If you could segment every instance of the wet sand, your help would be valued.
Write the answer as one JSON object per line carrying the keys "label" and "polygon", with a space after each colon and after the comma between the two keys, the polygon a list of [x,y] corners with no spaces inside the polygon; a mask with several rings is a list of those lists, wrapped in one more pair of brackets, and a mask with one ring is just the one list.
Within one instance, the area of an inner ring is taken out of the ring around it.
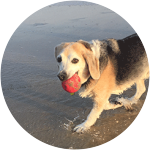
{"label": "wet sand", "polygon": [[[86,5],[84,4],[80,5],[70,4],[68,5],[51,5],[37,12],[31,16],[20,25],[13,35],[8,44],[5,51],[2,63],[2,72],[1,76],[3,93],[7,104],[12,114],[19,124],[30,134],[41,141],[54,146],[63,148],[78,149],[93,147],[104,143],[114,138],[125,130],[133,121],[140,111],[144,102],[147,92],[144,93],[140,99],[138,105],[134,105],[134,110],[131,112],[126,111],[123,107],[115,110],[104,111],[101,115],[100,119],[98,119],[95,125],[91,127],[90,131],[84,134],[79,134],[72,132],[72,128],[86,119],[92,107],[92,99],[82,99],[76,93],[73,97],[62,89],[60,82],[56,77],[57,71],[57,67],[54,56],[54,47],[61,42],[66,42],[75,41],[81,39],[89,41],[93,39],[98,39],[100,40],[108,38],[114,38],[119,39],[135,33],[129,24],[112,11],[98,5]],[[133,96],[135,92],[135,87],[132,88],[122,94],[129,97]],[[117,95],[112,95],[111,99],[115,99]],[[148,88],[148,81],[146,81],[146,85]]]}

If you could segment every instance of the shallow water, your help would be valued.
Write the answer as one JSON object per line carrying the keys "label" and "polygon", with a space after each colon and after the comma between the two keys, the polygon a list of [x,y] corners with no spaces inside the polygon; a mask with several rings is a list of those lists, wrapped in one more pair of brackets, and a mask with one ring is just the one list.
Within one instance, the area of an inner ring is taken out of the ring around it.
{"label": "shallow water", "polygon": [[[55,73],[57,69],[54,57],[54,47],[58,44],[62,42],[67,42],[76,41],[80,39],[89,41],[93,39],[98,39],[100,40],[108,38],[122,38],[132,34],[134,31],[128,23],[115,13],[110,10],[98,5],[84,5],[80,4],[80,6],[76,5],[72,5],[68,4],[60,5],[54,5],[46,7],[38,11],[25,20],[17,29],[14,33],[9,42],[6,48],[5,53],[3,58],[2,73],[2,82],[3,88],[7,87],[8,82],[13,86],[20,83],[22,84],[22,79],[18,80],[18,76],[24,77],[30,74],[43,75],[49,78],[55,77]],[[10,80],[5,82],[5,78]],[[17,76],[16,72],[21,73]]]}

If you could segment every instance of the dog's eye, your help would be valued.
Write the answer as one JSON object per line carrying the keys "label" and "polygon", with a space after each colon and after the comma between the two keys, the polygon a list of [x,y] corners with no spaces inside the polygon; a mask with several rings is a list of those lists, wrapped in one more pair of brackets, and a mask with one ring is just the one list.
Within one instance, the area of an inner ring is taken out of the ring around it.
{"label": "dog's eye", "polygon": [[63,60],[62,59],[61,57],[58,57],[57,60],[59,63]]}
{"label": "dog's eye", "polygon": [[71,62],[75,64],[78,63],[79,60],[75,58],[71,61]]}

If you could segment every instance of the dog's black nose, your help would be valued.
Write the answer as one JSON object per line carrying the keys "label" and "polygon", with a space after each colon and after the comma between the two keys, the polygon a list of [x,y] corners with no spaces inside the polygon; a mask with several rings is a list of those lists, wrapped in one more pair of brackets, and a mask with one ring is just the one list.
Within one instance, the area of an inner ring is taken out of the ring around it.
{"label": "dog's black nose", "polygon": [[64,81],[66,79],[67,75],[68,74],[64,71],[60,72],[57,76],[61,81]]}

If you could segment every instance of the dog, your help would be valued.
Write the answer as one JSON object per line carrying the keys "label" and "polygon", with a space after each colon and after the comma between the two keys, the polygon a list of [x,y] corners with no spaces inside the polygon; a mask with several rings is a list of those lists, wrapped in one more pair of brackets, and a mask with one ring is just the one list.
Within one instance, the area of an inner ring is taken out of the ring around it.
{"label": "dog", "polygon": [[[78,125],[73,129],[75,132],[82,133],[90,129],[90,128],[96,121],[99,117],[103,110],[115,109],[123,106],[127,109],[132,109],[132,104],[136,104],[141,96],[146,90],[144,81],[149,77],[149,68],[148,59],[143,45],[140,39],[136,33],[125,38],[117,40],[115,39],[109,39],[100,41],[98,40],[93,40],[89,42],[81,40],[74,42],[62,43],[55,47],[55,57],[57,61],[59,70],[57,77],[62,81],[65,81],[77,73],[81,80],[82,85],[79,91],[79,96],[84,97],[91,97],[94,101],[92,109],[86,120],[82,123]],[[118,98],[113,102],[109,102],[109,97],[113,94],[120,94],[129,88],[136,83],[136,92],[134,96],[130,98]]]}

